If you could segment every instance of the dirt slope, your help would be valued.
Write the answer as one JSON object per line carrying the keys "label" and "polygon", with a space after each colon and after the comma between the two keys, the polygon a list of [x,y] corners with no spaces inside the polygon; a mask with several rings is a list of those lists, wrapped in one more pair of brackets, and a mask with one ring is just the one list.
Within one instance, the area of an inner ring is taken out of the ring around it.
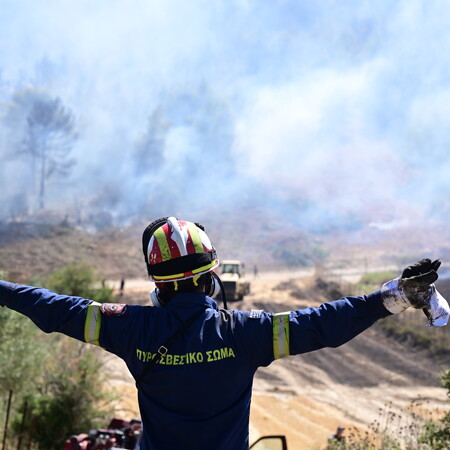
{"label": "dirt slope", "polygon": [[[310,449],[325,448],[328,436],[340,425],[346,426],[349,434],[351,426],[362,430],[375,421],[387,421],[388,411],[394,418],[384,426],[408,426],[411,422],[411,409],[427,416],[449,408],[445,391],[439,387],[439,374],[443,367],[439,363],[431,361],[422,354],[388,339],[373,328],[368,330],[350,342],[336,349],[325,349],[299,356],[294,356],[277,361],[267,368],[259,369],[255,380],[251,424],[252,437],[272,433],[286,434],[290,446],[295,449]],[[267,280],[261,279],[254,282],[252,296],[246,299],[241,307],[246,309],[268,303],[266,310],[278,311],[321,304],[318,300],[305,299],[300,301],[289,296],[287,291],[278,291],[276,279]],[[298,289],[308,291],[308,278],[292,282]],[[292,306],[286,309],[289,299]]]}
{"label": "dirt slope", "polygon": [[[372,423],[377,420],[382,422],[382,428],[392,428],[409,427],[412,413],[425,416],[438,415],[450,408],[445,390],[439,387],[439,373],[445,366],[429,359],[419,352],[405,347],[387,338],[372,328],[345,345],[335,349],[324,349],[304,355],[285,358],[259,370],[255,378],[251,417],[251,441],[264,434],[286,434],[288,441],[289,449],[317,449],[326,447],[327,438],[339,424],[346,426],[348,434],[354,426],[363,431]],[[242,309],[263,308],[267,311],[281,311],[319,305],[320,299],[315,295],[310,294],[308,273],[299,273],[293,281],[288,274],[263,274],[252,283],[252,294],[242,302],[231,304],[231,308]],[[113,375],[111,383],[119,387],[125,394],[119,407],[125,416],[138,415],[134,384],[121,361],[109,356],[108,363]],[[148,283],[129,282],[125,300],[147,300]],[[305,298],[301,298],[300,292],[304,292]],[[295,291],[295,297],[290,294]]]}

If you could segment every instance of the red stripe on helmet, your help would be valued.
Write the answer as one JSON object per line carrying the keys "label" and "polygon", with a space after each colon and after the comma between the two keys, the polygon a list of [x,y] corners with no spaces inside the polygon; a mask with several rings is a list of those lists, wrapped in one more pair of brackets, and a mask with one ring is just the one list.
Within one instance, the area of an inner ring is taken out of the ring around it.
{"label": "red stripe on helmet", "polygon": [[157,241],[155,237],[150,238],[153,239],[153,244],[151,248],[149,248],[148,258],[149,264],[155,264],[159,263],[163,261],[160,249]]}

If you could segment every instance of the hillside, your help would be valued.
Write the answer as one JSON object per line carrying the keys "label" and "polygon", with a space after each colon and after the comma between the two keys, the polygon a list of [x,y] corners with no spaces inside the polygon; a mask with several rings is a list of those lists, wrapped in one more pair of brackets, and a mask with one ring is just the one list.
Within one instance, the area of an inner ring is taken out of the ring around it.
{"label": "hillside", "polygon": [[[386,426],[408,427],[413,414],[436,417],[450,409],[445,391],[439,387],[439,373],[450,366],[449,360],[432,358],[425,352],[387,338],[379,328],[374,327],[339,349],[325,349],[302,356],[286,358],[258,371],[255,379],[251,421],[252,440],[263,434],[286,434],[291,449],[314,450],[324,447],[327,437],[340,425],[365,431],[375,420],[382,420]],[[315,286],[312,277],[320,272],[338,279],[357,279],[362,272],[381,265],[399,269],[405,261],[428,255],[444,258],[449,255],[444,230],[426,238],[425,232],[417,229],[405,234],[400,229],[388,234],[373,229],[364,236],[356,232],[346,236],[326,235],[309,242],[303,233],[279,234],[260,230],[245,241],[245,226],[237,229],[224,229],[216,236],[209,233],[222,257],[234,256],[235,242],[245,242],[239,253],[251,268],[254,263],[260,268],[259,277],[252,281],[252,293],[242,302],[231,304],[232,308],[248,310],[254,308],[275,312],[313,306],[334,298],[333,294]],[[126,277],[124,302],[147,304],[151,284],[145,280],[140,244],[141,226],[90,233],[68,226],[18,223],[0,226],[0,269],[7,270],[11,280],[26,282],[33,277],[44,277],[68,262],[88,261],[114,286],[119,278]],[[101,352],[106,361],[112,386],[118,387],[123,394],[117,408],[117,414],[125,418],[138,415],[135,386],[123,363],[115,357]],[[319,246],[329,254],[322,267],[311,264],[310,269],[294,271],[274,258],[273,248],[288,248],[291,242],[313,248],[311,255]],[[388,412],[396,419],[394,423],[386,418]],[[253,245],[256,249],[253,255],[250,250]],[[449,264],[444,264],[444,275]]]}
{"label": "hillside", "polygon": [[[219,215],[199,220],[203,223],[221,259],[242,259],[250,272],[255,265],[260,270],[288,270],[319,265],[332,270],[347,268],[370,270],[374,267],[387,266],[398,268],[425,256],[442,258],[445,266],[450,259],[450,229],[444,224],[437,224],[431,229],[417,226],[388,229],[369,227],[357,230],[344,230],[320,234],[311,234],[278,217],[268,218],[255,216],[251,210],[234,221]],[[0,270],[6,270],[11,280],[28,283],[30,279],[43,278],[62,266],[73,262],[87,262],[97,269],[99,277],[107,279],[134,278],[146,276],[141,249],[141,234],[148,222],[144,220],[137,224],[126,227],[108,227],[95,231],[92,227],[82,228],[63,219],[44,222],[0,222]]]}
{"label": "hillside", "polygon": [[93,266],[101,277],[119,279],[123,277],[139,277],[145,273],[140,247],[140,237],[133,228],[125,229],[116,229],[95,233],[89,233],[83,230],[68,226],[18,222],[0,225],[0,269],[7,271],[11,280],[22,282],[26,282],[35,277],[41,278],[49,275],[58,268],[70,263],[87,262]]}
{"label": "hillside", "polygon": [[[6,270],[11,280],[26,283],[31,279],[44,278],[60,267],[69,263],[87,262],[97,269],[99,277],[107,279],[134,278],[144,276],[145,270],[141,247],[142,232],[147,224],[144,220],[141,224],[124,228],[109,227],[101,231],[89,232],[82,228],[67,224],[19,222],[0,223],[0,270]],[[250,228],[245,220],[236,225],[216,219],[217,227],[212,226],[208,234],[218,250],[220,258],[241,258],[251,269],[256,263],[261,270],[277,267],[286,268],[290,266],[307,266],[324,260],[325,252],[318,239],[313,239],[300,230],[277,231],[277,226],[268,224],[256,227],[249,232]]]}

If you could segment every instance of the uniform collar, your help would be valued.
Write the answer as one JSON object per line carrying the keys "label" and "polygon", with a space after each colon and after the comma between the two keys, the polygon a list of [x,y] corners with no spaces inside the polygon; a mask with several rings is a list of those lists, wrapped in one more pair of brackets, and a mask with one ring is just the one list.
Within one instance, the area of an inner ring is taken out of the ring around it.
{"label": "uniform collar", "polygon": [[211,308],[217,310],[218,306],[216,302],[211,298],[207,296],[203,293],[180,293],[173,297],[168,304],[166,308],[183,308],[187,307],[192,308],[203,306],[204,307]]}

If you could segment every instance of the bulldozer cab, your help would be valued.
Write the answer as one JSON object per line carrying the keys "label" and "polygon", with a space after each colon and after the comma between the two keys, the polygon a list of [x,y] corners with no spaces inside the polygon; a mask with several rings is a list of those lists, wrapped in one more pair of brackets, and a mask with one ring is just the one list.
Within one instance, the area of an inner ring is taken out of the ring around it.
{"label": "bulldozer cab", "polygon": [[224,274],[236,274],[240,277],[244,275],[244,264],[242,263],[238,260],[226,260],[222,262],[222,268],[221,273]]}
{"label": "bulldozer cab", "polygon": [[[244,296],[250,293],[250,282],[246,279],[244,271],[244,264],[239,260],[225,260],[221,262],[220,278],[221,278],[226,296],[227,300],[233,301],[242,300]],[[220,296],[217,297],[219,300]]]}

